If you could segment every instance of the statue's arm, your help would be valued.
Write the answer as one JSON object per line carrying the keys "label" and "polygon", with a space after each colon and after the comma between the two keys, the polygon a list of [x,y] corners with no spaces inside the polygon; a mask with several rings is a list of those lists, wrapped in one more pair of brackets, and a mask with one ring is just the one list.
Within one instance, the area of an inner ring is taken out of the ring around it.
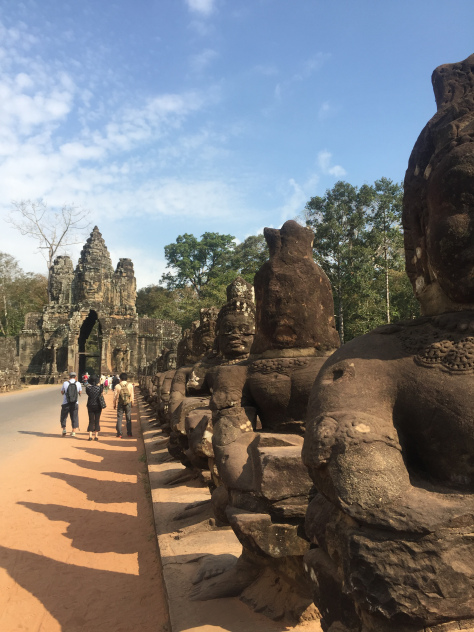
{"label": "statue's arm", "polygon": [[171,384],[170,393],[169,405],[171,410],[174,410],[186,396],[186,383],[189,375],[193,367],[182,367],[176,371]]}
{"label": "statue's arm", "polygon": [[[389,359],[360,359],[362,354],[352,353],[352,358],[347,357],[350,347],[334,355],[323,367],[314,385],[309,404],[303,459],[318,489],[347,515],[362,523],[385,529],[425,532],[435,530],[441,525],[453,524],[474,507],[467,507],[465,496],[420,485],[408,470],[404,450],[394,423],[394,412],[399,394],[398,376],[403,369],[403,360],[395,372]],[[404,424],[413,423],[408,418],[397,422]]]}

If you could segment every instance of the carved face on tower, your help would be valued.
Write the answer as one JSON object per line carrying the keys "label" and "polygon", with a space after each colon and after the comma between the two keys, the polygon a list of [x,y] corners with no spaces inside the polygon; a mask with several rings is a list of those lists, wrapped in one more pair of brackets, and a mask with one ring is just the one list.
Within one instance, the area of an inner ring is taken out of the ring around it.
{"label": "carved face on tower", "polygon": [[94,301],[97,297],[99,290],[100,280],[91,275],[84,276],[83,283],[83,298],[87,301]]}

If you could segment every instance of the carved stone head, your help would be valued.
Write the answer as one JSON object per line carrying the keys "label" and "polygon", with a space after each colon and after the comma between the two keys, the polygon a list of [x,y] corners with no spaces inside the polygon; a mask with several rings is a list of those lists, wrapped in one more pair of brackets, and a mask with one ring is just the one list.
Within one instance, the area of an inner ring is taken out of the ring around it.
{"label": "carved stone head", "polygon": [[433,73],[432,80],[437,106],[437,112],[424,128],[414,146],[406,172],[403,220],[405,235],[406,269],[424,314],[431,315],[449,311],[466,309],[474,307],[474,54],[462,62],[440,66]]}
{"label": "carved stone head", "polygon": [[300,225],[292,220],[288,220],[280,230],[265,228],[264,235],[270,249],[270,260],[265,263],[255,275],[255,288],[257,308],[256,318],[257,331],[251,353],[260,353],[272,349],[306,348],[313,347],[322,352],[336,348],[339,342],[334,323],[334,307],[330,283],[324,271],[314,262],[312,252],[313,233],[311,229]]}
{"label": "carved stone head", "polygon": [[247,357],[253,342],[255,333],[255,305],[253,301],[253,286],[239,276],[227,287],[227,297],[228,301],[221,309],[217,318],[216,329],[219,353],[226,359],[230,360]]}
{"label": "carved stone head", "polygon": [[218,309],[214,307],[209,307],[200,309],[200,319],[199,324],[194,333],[193,338],[193,345],[197,358],[201,358],[202,357],[213,349],[215,341],[215,328],[218,315]]}

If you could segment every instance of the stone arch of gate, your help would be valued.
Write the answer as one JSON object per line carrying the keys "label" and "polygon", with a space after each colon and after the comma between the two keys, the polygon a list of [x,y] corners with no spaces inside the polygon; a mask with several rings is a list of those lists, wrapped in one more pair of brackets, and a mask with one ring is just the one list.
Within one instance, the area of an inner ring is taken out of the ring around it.
{"label": "stone arch of gate", "polygon": [[[88,314],[83,321],[79,331],[78,344],[78,375],[81,376],[87,371],[95,374],[100,375],[102,370],[102,339],[103,335],[102,326],[98,313],[91,308]],[[97,335],[96,340],[91,340],[91,334],[97,325]]]}

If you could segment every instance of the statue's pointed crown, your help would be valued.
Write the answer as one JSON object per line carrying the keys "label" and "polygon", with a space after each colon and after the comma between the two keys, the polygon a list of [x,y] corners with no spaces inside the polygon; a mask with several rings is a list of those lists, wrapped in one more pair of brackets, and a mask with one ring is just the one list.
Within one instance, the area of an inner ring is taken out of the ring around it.
{"label": "statue's pointed crown", "polygon": [[111,258],[104,240],[97,226],[94,227],[89,237],[84,245],[80,255],[79,264],[94,265],[94,267],[109,268],[113,271]]}

